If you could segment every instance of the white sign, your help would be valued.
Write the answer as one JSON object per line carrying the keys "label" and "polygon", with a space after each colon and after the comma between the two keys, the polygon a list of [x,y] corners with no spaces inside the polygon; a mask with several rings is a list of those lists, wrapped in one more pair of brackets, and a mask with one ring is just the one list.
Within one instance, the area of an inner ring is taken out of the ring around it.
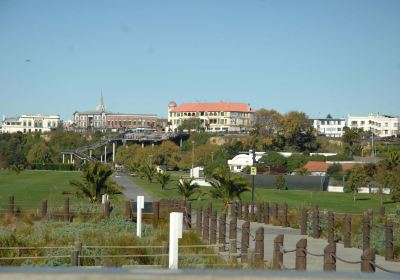
{"label": "white sign", "polygon": [[142,230],[142,209],[144,209],[144,196],[137,196],[137,235],[140,239],[141,238]]}
{"label": "white sign", "polygon": [[174,213],[170,213],[170,222],[169,243],[169,269],[174,270],[178,269],[178,248],[179,242],[178,240],[182,238],[183,230],[183,213],[173,212]]}
{"label": "white sign", "polygon": [[251,175],[257,175],[257,167],[251,167]]}
{"label": "white sign", "polygon": [[105,194],[103,194],[102,197],[102,204],[105,204],[108,200],[109,202],[109,195]]}

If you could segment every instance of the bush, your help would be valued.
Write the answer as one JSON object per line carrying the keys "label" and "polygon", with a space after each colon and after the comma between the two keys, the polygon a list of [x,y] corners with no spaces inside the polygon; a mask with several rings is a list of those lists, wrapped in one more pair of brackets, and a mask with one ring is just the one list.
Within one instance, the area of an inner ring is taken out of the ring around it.
{"label": "bush", "polygon": [[64,171],[71,171],[75,170],[74,165],[70,164],[54,163],[32,163],[31,165],[31,169],[34,170],[45,170]]}

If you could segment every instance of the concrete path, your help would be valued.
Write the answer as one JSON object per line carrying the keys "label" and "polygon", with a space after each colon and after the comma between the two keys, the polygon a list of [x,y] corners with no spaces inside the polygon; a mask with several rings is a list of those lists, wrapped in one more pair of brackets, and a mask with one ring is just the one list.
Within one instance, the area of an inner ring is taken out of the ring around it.
{"label": "concrete path", "polygon": [[124,187],[124,188],[123,192],[126,199],[136,201],[138,195],[139,196],[144,196],[145,202],[153,202],[154,198],[152,197],[140,187],[133,182],[130,176],[125,174],[118,173],[113,175],[113,179],[120,185]]}

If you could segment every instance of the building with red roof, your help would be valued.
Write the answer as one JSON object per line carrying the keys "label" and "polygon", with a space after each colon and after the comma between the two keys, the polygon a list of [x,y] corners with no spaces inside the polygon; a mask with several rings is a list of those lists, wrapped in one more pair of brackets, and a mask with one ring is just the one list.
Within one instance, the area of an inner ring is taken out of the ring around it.
{"label": "building with red roof", "polygon": [[200,127],[208,132],[241,132],[248,131],[253,127],[254,113],[249,104],[242,103],[226,102],[202,103],[204,102],[189,103],[185,103],[178,105],[172,101],[168,103],[168,113],[169,131],[177,131],[181,125],[189,120],[195,119],[199,120]]}

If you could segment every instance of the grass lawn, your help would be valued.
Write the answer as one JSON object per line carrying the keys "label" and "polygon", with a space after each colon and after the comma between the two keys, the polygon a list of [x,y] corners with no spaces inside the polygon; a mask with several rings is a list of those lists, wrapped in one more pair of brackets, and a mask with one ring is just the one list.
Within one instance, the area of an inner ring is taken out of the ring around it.
{"label": "grass lawn", "polygon": [[[380,199],[378,195],[362,194],[358,194],[358,200],[354,201],[351,193],[339,193],[300,191],[288,191],[259,189],[255,189],[255,202],[275,202],[280,203],[287,202],[290,208],[297,208],[305,206],[312,207],[310,206],[319,205],[321,209],[331,210],[337,212],[361,213],[372,207],[373,211],[378,211],[380,207]],[[156,199],[165,199],[180,198],[176,186],[178,178],[174,177],[165,190],[161,190],[160,184],[156,183],[150,183],[145,179],[134,177],[133,181]],[[219,210],[222,206],[222,202],[211,198],[208,195],[199,200],[195,196],[192,202],[194,209],[200,206],[206,206],[210,201]],[[397,208],[400,209],[400,203],[385,203],[386,213],[393,213]],[[251,202],[251,192],[247,192],[242,197],[243,202]],[[385,200],[389,200],[390,196],[385,196]]]}
{"label": "grass lawn", "polygon": [[[6,170],[0,170],[0,208],[6,208],[7,200],[10,195],[14,195],[16,205],[22,209],[39,207],[42,199],[47,199],[50,207],[52,205],[61,205],[65,197],[62,193],[65,190],[71,190],[74,188],[68,183],[72,179],[78,179],[82,173],[78,172],[50,171],[41,171],[25,170],[18,174],[12,171]],[[80,202],[77,198],[71,197],[71,203]]]}

